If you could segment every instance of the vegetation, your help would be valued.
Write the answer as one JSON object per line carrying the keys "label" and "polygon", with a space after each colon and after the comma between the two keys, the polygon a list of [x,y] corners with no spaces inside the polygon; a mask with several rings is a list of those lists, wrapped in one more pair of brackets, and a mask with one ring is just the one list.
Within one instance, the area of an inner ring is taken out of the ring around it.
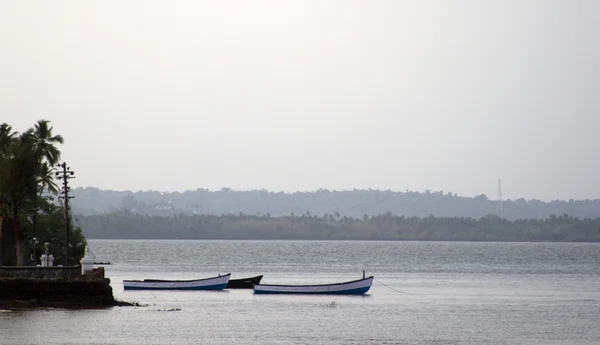
{"label": "vegetation", "polygon": [[463,197],[452,193],[427,191],[423,193],[407,191],[403,192],[372,190],[331,191],[324,189],[313,192],[298,192],[294,193],[272,192],[264,190],[237,191],[226,188],[216,191],[201,189],[191,191],[166,193],[155,191],[112,191],[89,187],[73,189],[73,194],[77,197],[72,209],[75,213],[85,215],[116,212],[123,209],[134,213],[163,216],[203,214],[221,215],[241,212],[247,214],[269,214],[273,216],[288,216],[292,213],[302,214],[308,211],[315,215],[336,214],[360,219],[365,215],[374,216],[390,212],[396,215],[408,217],[462,217],[481,218],[491,213],[510,220],[527,219],[543,219],[555,215],[567,214],[580,218],[593,218],[600,217],[600,199],[592,200],[576,200],[543,202],[539,200],[506,200],[500,205],[496,200],[490,200],[483,194],[473,197]]}
{"label": "vegetation", "polygon": [[[30,129],[22,133],[13,130],[11,126],[6,123],[0,124],[0,217],[14,232],[17,265],[23,265],[25,255],[33,254],[34,247],[33,238],[37,238],[39,243],[51,242],[50,252],[60,262],[65,262],[65,251],[64,214],[61,208],[55,202],[58,191],[53,168],[60,158],[61,153],[56,145],[64,143],[61,135],[53,135],[52,128],[47,120],[40,120]],[[86,243],[80,228],[75,228],[70,235],[70,257],[78,261],[84,255]]]}
{"label": "vegetation", "polygon": [[[365,240],[453,240],[486,241],[600,241],[600,200],[542,202],[538,200],[508,200],[500,204],[482,195],[471,198],[449,193],[427,191],[423,193],[370,190],[337,191],[321,190],[315,192],[277,193],[262,190],[236,191],[226,188],[216,191],[201,189],[179,193],[165,193],[153,191],[125,192],[105,191],[94,188],[79,188],[74,190],[77,227],[70,223],[71,232],[69,247],[72,258],[78,261],[84,255],[86,243],[82,230],[90,238],[201,239],[322,239]],[[23,264],[23,258],[34,251],[33,237],[37,237],[39,243],[52,242],[50,251],[60,263],[65,261],[64,213],[57,200],[58,189],[53,168],[60,158],[60,150],[56,147],[64,141],[60,135],[54,135],[48,121],[41,120],[28,130],[20,134],[5,123],[0,126],[0,218],[14,230],[14,244],[18,265]],[[43,246],[38,245],[38,254]]]}
{"label": "vegetation", "polygon": [[566,215],[554,216],[544,219],[531,219],[510,221],[491,214],[480,218],[450,217],[412,217],[396,216],[390,213],[374,216],[365,215],[361,218],[342,217],[335,214],[313,215],[309,212],[302,215],[283,216],[234,214],[222,215],[189,215],[181,214],[167,217],[137,214],[124,210],[109,214],[78,216],[78,221],[84,227],[87,238],[138,239],[293,239],[330,240],[424,240],[459,241],[600,241],[600,218],[588,218],[582,219]]}

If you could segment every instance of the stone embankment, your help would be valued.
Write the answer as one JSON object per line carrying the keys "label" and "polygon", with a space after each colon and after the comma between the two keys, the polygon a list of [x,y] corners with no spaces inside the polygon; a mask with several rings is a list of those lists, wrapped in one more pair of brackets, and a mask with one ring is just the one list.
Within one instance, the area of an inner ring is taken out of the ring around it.
{"label": "stone embankment", "polygon": [[116,306],[130,305],[132,304],[115,300],[109,278],[104,278],[104,269],[100,267],[83,273],[80,266],[68,267],[0,267],[0,309],[47,307],[70,308],[98,308]]}

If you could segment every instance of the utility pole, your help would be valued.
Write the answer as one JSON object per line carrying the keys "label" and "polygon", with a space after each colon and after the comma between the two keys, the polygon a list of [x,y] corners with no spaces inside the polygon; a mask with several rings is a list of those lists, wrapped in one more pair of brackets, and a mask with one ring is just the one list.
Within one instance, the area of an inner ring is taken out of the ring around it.
{"label": "utility pole", "polygon": [[69,227],[70,223],[69,214],[69,199],[73,198],[73,196],[69,196],[70,187],[68,185],[68,180],[74,178],[75,178],[73,170],[72,172],[65,162],[61,163],[63,164],[58,164],[57,167],[62,169],[62,171],[60,170],[55,173],[56,178],[63,180],[63,185],[61,193],[59,193],[64,195],[57,197],[60,199],[64,199],[64,216],[66,237],[65,250],[65,266],[69,266]]}

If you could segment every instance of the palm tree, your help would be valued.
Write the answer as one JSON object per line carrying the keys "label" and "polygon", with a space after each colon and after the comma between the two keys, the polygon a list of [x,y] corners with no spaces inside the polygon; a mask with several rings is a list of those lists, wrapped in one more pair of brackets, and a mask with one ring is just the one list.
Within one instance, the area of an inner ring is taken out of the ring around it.
{"label": "palm tree", "polygon": [[[42,194],[45,188],[54,193],[59,192],[55,183],[54,184],[52,173],[54,169],[52,167],[59,161],[61,153],[55,145],[64,143],[63,137],[60,135],[53,136],[52,131],[53,127],[49,126],[50,121],[46,120],[39,120],[34,127],[27,132],[32,136],[38,157],[38,161],[40,165],[40,174],[36,180],[36,187],[34,196],[33,225],[33,236],[36,237],[37,204],[37,200]],[[42,162],[45,158],[46,162]]]}
{"label": "palm tree", "polygon": [[56,169],[48,164],[48,162],[43,162],[40,168],[39,177],[38,175],[37,183],[39,187],[39,195],[40,197],[45,190],[53,194],[58,194],[58,187],[54,179]]}
{"label": "palm tree", "polygon": [[12,127],[5,123],[0,124],[0,216],[9,222],[15,234],[15,241],[17,265],[23,265],[23,249],[25,233],[25,229],[22,223],[24,213],[33,196],[34,211],[33,216],[33,233],[35,237],[35,231],[37,211],[37,197],[47,190],[53,193],[57,193],[57,186],[53,179],[54,178],[52,166],[60,159],[60,152],[55,145],[63,143],[62,135],[52,135],[52,128],[47,120],[39,120],[34,127],[20,134],[12,130]]}
{"label": "palm tree", "polygon": [[[19,133],[13,131],[11,126],[6,123],[2,123],[0,126],[0,167],[6,168],[8,165],[10,157],[10,149],[14,144],[16,140],[15,136]],[[9,210],[4,209],[7,205],[8,197],[5,193],[5,185],[8,181],[8,169],[3,169],[0,173],[0,209],[1,207],[6,215]]]}
{"label": "palm tree", "polygon": [[13,142],[15,138],[15,137],[18,133],[15,131],[13,131],[11,126],[6,123],[2,123],[1,125],[0,123],[0,154],[5,154],[7,151],[12,141]]}
{"label": "palm tree", "polygon": [[63,144],[64,141],[61,135],[52,136],[52,131],[53,127],[49,126],[50,121],[46,120],[40,120],[35,124],[34,128],[29,131],[35,140],[35,145],[41,160],[41,159],[45,158],[50,165],[55,165],[59,161],[61,153],[55,145],[58,144]]}
{"label": "palm tree", "polygon": [[23,259],[22,254],[23,248],[24,234],[24,230],[21,223],[22,212],[35,190],[35,185],[39,167],[33,139],[29,133],[23,133],[17,136],[12,136],[2,155],[2,169],[0,169],[0,189],[2,192],[2,197],[0,201],[0,210],[1,214],[11,225],[15,233],[15,239],[17,259],[17,265],[23,265]]}
{"label": "palm tree", "polygon": [[[32,236],[35,242],[36,236],[36,230],[38,210],[37,200],[42,197],[43,192],[46,190],[53,194],[58,194],[58,187],[54,179],[55,174],[54,173],[56,169],[49,165],[48,162],[43,162],[40,167],[39,173],[36,180],[36,189],[33,201],[33,208],[32,231],[33,235]],[[34,261],[38,259],[34,257]]]}

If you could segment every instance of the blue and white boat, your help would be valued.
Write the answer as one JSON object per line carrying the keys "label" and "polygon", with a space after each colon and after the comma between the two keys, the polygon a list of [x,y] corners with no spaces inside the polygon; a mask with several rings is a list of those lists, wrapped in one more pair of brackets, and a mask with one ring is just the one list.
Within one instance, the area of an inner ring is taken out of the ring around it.
{"label": "blue and white boat", "polygon": [[125,290],[223,290],[227,285],[232,274],[227,274],[204,279],[186,280],[159,280],[155,279],[135,280],[124,280],[123,285]]}
{"label": "blue and white boat", "polygon": [[366,293],[370,288],[373,282],[374,276],[352,281],[331,284],[311,285],[284,285],[258,284],[254,285],[254,293],[257,294],[328,294],[351,295],[361,295]]}

